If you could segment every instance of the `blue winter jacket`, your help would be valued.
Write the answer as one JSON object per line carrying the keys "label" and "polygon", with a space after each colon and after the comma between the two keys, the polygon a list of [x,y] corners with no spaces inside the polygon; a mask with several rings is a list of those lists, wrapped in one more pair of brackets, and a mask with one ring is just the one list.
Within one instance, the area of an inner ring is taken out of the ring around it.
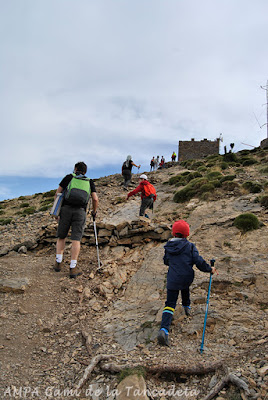
{"label": "blue winter jacket", "polygon": [[195,264],[199,270],[210,273],[212,270],[210,265],[206,263],[204,259],[200,256],[196,247],[193,243],[189,242],[186,238],[174,238],[169,240],[164,247],[165,251],[164,260],[165,265],[169,266],[167,277],[167,289],[174,290],[179,290],[188,288],[194,280],[194,274],[193,265]]}

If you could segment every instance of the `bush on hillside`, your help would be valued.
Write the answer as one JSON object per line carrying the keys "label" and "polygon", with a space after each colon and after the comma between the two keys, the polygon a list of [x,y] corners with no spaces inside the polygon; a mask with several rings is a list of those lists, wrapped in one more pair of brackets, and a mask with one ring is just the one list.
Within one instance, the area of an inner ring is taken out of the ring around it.
{"label": "bush on hillside", "polygon": [[217,171],[213,171],[208,173],[207,172],[206,178],[207,176],[208,180],[219,179],[217,178],[224,176],[220,173],[222,172]]}
{"label": "bush on hillside", "polygon": [[260,173],[264,174],[268,174],[268,165],[266,166],[264,166],[264,167],[260,169]]}
{"label": "bush on hillside", "polygon": [[21,203],[19,207],[22,208],[30,207],[28,206],[31,205],[27,202],[23,203]]}
{"label": "bush on hillside", "polygon": [[55,195],[56,191],[57,190],[50,190],[50,191],[43,193],[43,197],[51,197]]}
{"label": "bush on hillside", "polygon": [[266,207],[264,208],[268,208],[268,195],[264,195],[266,196],[262,196],[260,199],[260,202],[261,206]]}
{"label": "bush on hillside", "polygon": [[250,213],[244,213],[246,214],[242,214],[235,218],[233,225],[237,228],[243,232],[245,232],[253,230],[258,229],[260,225],[260,223],[258,219],[254,214]]}
{"label": "bush on hillside", "polygon": [[244,166],[248,166],[258,163],[258,161],[253,158],[246,158],[248,159],[244,159],[242,162],[243,167]]}
{"label": "bush on hillside", "polygon": [[220,166],[222,170],[226,170],[228,168],[229,164],[226,162],[221,162]]}
{"label": "bush on hillside", "polygon": [[223,155],[223,160],[226,162],[238,162],[238,158],[236,154],[234,153],[227,153]]}
{"label": "bush on hillside", "polygon": [[12,222],[12,218],[6,218],[4,219],[0,219],[0,225],[6,225],[11,223]]}
{"label": "bush on hillside", "polygon": [[220,178],[220,182],[222,183],[226,181],[231,181],[235,179],[236,177],[236,175],[226,175]]}
{"label": "bush on hillside", "polygon": [[256,182],[248,181],[247,181],[243,183],[242,187],[247,190],[251,193],[258,193],[262,191],[262,185]]}
{"label": "bush on hillside", "polygon": [[34,214],[36,212],[36,208],[32,206],[32,207],[25,208],[22,212],[21,214],[24,216]]}

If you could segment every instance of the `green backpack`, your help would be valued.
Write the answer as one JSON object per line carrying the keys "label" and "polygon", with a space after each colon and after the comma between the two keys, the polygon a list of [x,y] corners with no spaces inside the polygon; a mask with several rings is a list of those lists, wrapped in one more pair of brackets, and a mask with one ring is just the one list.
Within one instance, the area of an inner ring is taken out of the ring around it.
{"label": "green backpack", "polygon": [[84,175],[76,175],[73,173],[73,177],[68,185],[66,189],[65,196],[64,196],[67,201],[67,205],[68,204],[78,207],[86,207],[88,203],[90,196],[91,192],[90,183],[90,179],[85,177]]}

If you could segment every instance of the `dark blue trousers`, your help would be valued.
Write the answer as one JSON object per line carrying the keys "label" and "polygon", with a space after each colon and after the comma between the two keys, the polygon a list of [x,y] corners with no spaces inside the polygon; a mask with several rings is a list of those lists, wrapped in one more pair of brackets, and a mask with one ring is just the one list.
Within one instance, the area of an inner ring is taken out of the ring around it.
{"label": "dark blue trousers", "polygon": [[[165,328],[168,332],[170,327],[175,309],[177,302],[180,290],[171,290],[167,289],[167,299],[165,303],[165,305],[162,316],[161,328]],[[182,289],[181,291],[182,305],[185,306],[190,306],[190,292],[189,287],[186,289]]]}

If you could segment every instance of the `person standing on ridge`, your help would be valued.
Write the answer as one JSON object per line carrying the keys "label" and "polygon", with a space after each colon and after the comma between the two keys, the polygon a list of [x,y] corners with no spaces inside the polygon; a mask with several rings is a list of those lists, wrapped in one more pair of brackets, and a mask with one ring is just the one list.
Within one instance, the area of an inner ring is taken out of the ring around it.
{"label": "person standing on ridge", "polygon": [[175,162],[176,160],[176,156],[177,156],[175,152],[175,150],[172,154],[171,158],[172,162]]}
{"label": "person standing on ridge", "polygon": [[145,214],[145,210],[148,208],[153,209],[153,204],[157,197],[155,188],[154,187],[148,180],[147,176],[144,174],[142,174],[139,179],[140,179],[140,182],[137,188],[127,194],[127,200],[132,196],[140,192],[141,192],[141,204],[140,209],[139,216],[144,216],[149,219],[149,215]]}
{"label": "person standing on ridge", "polygon": [[216,272],[216,268],[209,265],[199,254],[195,245],[187,240],[190,233],[189,224],[183,220],[177,220],[172,227],[172,232],[173,238],[168,241],[164,247],[165,251],[164,258],[164,264],[169,266],[167,277],[167,299],[163,310],[161,326],[157,338],[159,344],[168,346],[168,336],[179,293],[181,290],[182,304],[186,315],[190,316],[190,293],[189,288],[194,279],[194,274],[193,265],[195,264],[200,271],[214,274]]}
{"label": "person standing on ridge", "polygon": [[150,162],[150,173],[153,169],[154,171],[154,168],[155,160],[154,155]]}
{"label": "person standing on ridge", "polygon": [[132,160],[132,159],[131,155],[128,155],[122,166],[122,175],[124,178],[124,183],[123,181],[124,189],[128,190],[128,186],[131,180],[132,174],[131,175],[132,167],[134,166],[138,168],[140,168],[140,164],[139,166],[135,164]]}
{"label": "person standing on ridge", "polygon": [[77,260],[80,252],[81,240],[83,234],[86,221],[86,212],[88,203],[91,195],[93,209],[91,213],[93,218],[96,216],[98,204],[98,198],[93,180],[86,177],[87,165],[83,162],[77,162],[74,167],[74,173],[66,175],[59,184],[55,197],[56,198],[58,193],[62,193],[64,190],[64,199],[61,207],[57,232],[56,255],[56,260],[54,268],[56,272],[60,272],[64,251],[66,238],[71,227],[71,238],[72,244],[71,249],[70,278],[75,278],[82,274],[78,269],[77,264]]}

